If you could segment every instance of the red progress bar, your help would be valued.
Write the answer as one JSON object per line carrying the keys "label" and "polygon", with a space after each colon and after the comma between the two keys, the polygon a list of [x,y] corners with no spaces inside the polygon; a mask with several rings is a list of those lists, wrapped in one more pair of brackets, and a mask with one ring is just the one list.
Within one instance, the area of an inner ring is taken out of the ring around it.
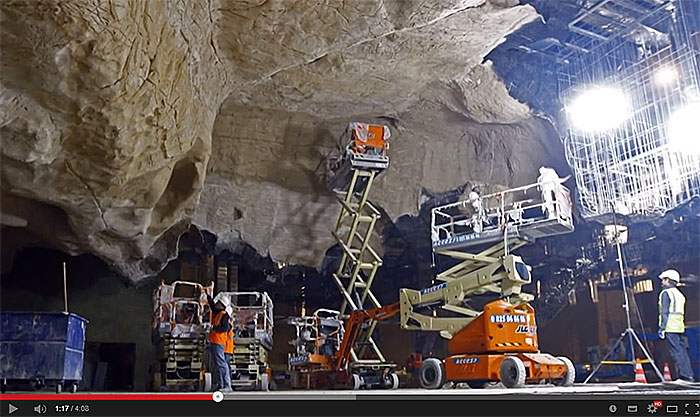
{"label": "red progress bar", "polygon": [[212,394],[120,394],[57,394],[47,393],[45,394],[0,394],[0,400],[43,400],[47,401],[58,400],[202,400],[213,401]]}

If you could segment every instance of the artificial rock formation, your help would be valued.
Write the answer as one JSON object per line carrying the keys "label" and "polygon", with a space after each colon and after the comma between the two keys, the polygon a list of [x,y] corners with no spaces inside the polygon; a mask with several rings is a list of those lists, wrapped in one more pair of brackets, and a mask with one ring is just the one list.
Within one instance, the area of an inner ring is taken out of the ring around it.
{"label": "artificial rock formation", "polygon": [[421,188],[441,191],[472,181],[508,185],[533,181],[538,164],[561,160],[560,146],[550,126],[532,116],[528,108],[512,99],[483,58],[510,32],[538,17],[533,8],[502,0],[316,2],[218,0],[200,1],[7,1],[1,4],[0,132],[2,136],[2,227],[25,230],[46,244],[75,253],[93,252],[134,280],[158,271],[175,252],[176,238],[190,221],[217,234],[222,247],[243,240],[275,260],[316,265],[333,242],[330,233],[338,209],[325,184],[325,159],[339,151],[338,139],[348,121],[376,121],[392,126],[391,168],[379,178],[372,200],[392,218],[417,211]]}

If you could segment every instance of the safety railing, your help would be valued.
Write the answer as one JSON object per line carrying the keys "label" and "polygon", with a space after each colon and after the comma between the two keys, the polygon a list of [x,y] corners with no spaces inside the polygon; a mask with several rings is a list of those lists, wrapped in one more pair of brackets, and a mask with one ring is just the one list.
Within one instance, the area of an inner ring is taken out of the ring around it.
{"label": "safety railing", "polygon": [[288,343],[295,347],[297,357],[309,353],[321,354],[316,350],[321,349],[328,344],[339,346],[344,334],[344,324],[340,317],[340,312],[335,310],[319,309],[314,312],[313,316],[295,317],[288,319],[288,324],[294,326],[296,331],[296,338]]}
{"label": "safety railing", "polygon": [[537,236],[557,234],[573,230],[572,207],[570,191],[558,182],[541,184],[535,183],[482,196],[477,200],[464,200],[434,208],[431,214],[431,239],[434,247],[452,241],[461,236],[473,238],[477,242],[480,236],[492,236],[503,232],[507,228],[511,230],[536,229],[540,226],[550,226],[554,223],[561,226],[561,232],[550,228]]}
{"label": "safety railing", "polygon": [[181,337],[185,338],[196,337],[207,332],[210,328],[211,312],[207,300],[207,294],[211,295],[213,291],[213,285],[205,287],[200,284],[182,281],[176,281],[170,284],[161,283],[158,288],[154,291],[153,300],[154,311],[152,323],[152,327],[156,337],[161,337],[167,334],[177,338]]}
{"label": "safety railing", "polygon": [[236,338],[254,337],[271,345],[273,336],[274,319],[273,312],[274,308],[272,300],[266,292],[222,292],[217,296],[223,296],[229,298],[233,308],[234,330]]}

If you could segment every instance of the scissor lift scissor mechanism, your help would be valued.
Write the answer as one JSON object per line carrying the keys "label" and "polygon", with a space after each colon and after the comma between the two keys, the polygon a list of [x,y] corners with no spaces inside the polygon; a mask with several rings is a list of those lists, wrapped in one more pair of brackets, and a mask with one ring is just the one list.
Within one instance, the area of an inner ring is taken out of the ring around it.
{"label": "scissor lift scissor mechanism", "polygon": [[206,339],[211,326],[211,314],[206,297],[213,294],[213,284],[205,287],[197,283],[180,281],[170,284],[161,283],[153,295],[154,312],[152,322],[152,341],[156,347],[157,357],[151,369],[151,382],[153,390],[198,390],[209,391],[211,387],[211,374],[205,371],[204,362]]}
{"label": "scissor lift scissor mechanism", "polygon": [[[370,242],[376,223],[380,216],[379,212],[369,200],[369,196],[377,175],[389,166],[389,160],[386,154],[390,132],[386,126],[351,123],[348,128],[351,142],[347,150],[352,168],[352,178],[346,190],[337,192],[341,210],[333,235],[343,252],[337,269],[332,277],[343,298],[339,312],[341,318],[347,319],[351,311],[383,307],[371,290],[378,269],[382,264],[382,259]],[[370,379],[372,374],[392,372],[396,365],[387,361],[372,336],[376,329],[377,321],[373,320],[362,329],[354,346],[350,352],[352,373],[362,374],[363,379]]]}
{"label": "scissor lift scissor mechanism", "polygon": [[231,360],[231,368],[232,376],[231,380],[232,388],[255,389],[265,391],[269,390],[269,356],[273,346],[274,308],[272,300],[266,292],[220,292],[216,297],[225,297],[229,299],[233,308],[234,350]]}
{"label": "scissor lift scissor mechanism", "polygon": [[[336,191],[341,209],[335,228],[332,233],[342,251],[338,266],[332,277],[342,297],[342,302],[336,318],[349,325],[352,317],[358,318],[362,315],[362,323],[354,323],[352,343],[349,347],[349,364],[344,363],[338,368],[343,372],[347,372],[351,380],[356,382],[356,388],[363,386],[386,386],[386,381],[390,381],[389,387],[393,387],[395,364],[387,362],[380,349],[372,337],[378,321],[368,316],[357,313],[353,317],[352,312],[364,311],[381,312],[383,307],[371,290],[378,269],[382,264],[382,259],[370,242],[376,223],[380,216],[380,212],[368,199],[377,175],[389,166],[389,160],[386,154],[390,132],[388,127],[361,123],[351,123],[346,131],[346,135],[349,142],[346,148],[344,161],[351,173],[349,184],[342,191]],[[297,369],[303,369],[305,365],[300,363],[300,358],[293,366]],[[324,346],[331,346],[331,342],[325,335]],[[330,317],[313,319],[328,322]],[[318,357],[319,363],[324,361]]]}

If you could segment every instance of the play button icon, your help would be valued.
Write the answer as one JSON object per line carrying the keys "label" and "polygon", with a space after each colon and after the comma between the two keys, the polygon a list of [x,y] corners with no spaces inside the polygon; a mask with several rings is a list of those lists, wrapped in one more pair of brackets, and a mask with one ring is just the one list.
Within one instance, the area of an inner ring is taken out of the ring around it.
{"label": "play button icon", "polygon": [[8,403],[8,407],[9,411],[8,414],[12,414],[14,412],[18,410],[18,408],[12,404]]}

